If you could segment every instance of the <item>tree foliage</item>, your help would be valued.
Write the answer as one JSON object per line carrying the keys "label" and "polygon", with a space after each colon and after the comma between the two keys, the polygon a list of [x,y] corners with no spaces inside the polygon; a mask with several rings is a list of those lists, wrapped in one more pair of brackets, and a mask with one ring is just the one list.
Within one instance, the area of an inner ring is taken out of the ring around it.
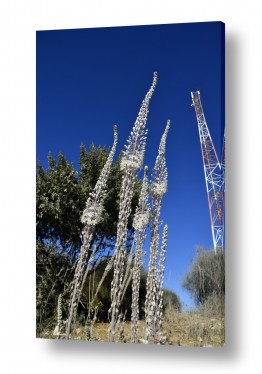
{"label": "tree foliage", "polygon": [[186,274],[183,280],[182,285],[186,290],[190,292],[197,304],[204,304],[208,298],[215,295],[218,297],[223,297],[225,293],[225,256],[223,251],[219,250],[217,252],[204,250],[202,247],[197,250],[197,256],[190,269]]}
{"label": "tree foliage", "polygon": [[57,162],[50,153],[48,157],[48,169],[45,171],[39,161],[37,165],[36,186],[36,209],[37,223],[36,230],[37,240],[42,242],[47,241],[58,241],[62,248],[67,248],[71,245],[78,247],[80,244],[80,238],[81,228],[79,224],[80,211],[83,205],[80,186],[77,177],[77,173],[72,164],[69,164],[64,155],[59,153]]}
{"label": "tree foliage", "polygon": [[[82,243],[81,233],[83,226],[80,219],[87,199],[95,185],[108,156],[109,150],[105,147],[96,147],[92,144],[88,151],[82,143],[80,147],[79,170],[78,172],[73,164],[68,162],[65,156],[60,151],[57,161],[49,152],[48,159],[48,166],[45,171],[40,162],[37,163],[36,176],[36,228],[37,250],[36,254],[37,266],[37,321],[39,329],[55,312],[58,296],[61,292],[65,297],[73,277],[74,265]],[[121,182],[120,156],[112,166],[108,182],[103,219],[96,227],[92,245],[98,246],[97,262],[101,257],[110,255],[115,243],[118,214],[118,205]],[[136,178],[134,195],[132,201],[132,210],[128,227],[128,244],[131,243],[133,235],[132,220],[139,197],[140,183]]]}
{"label": "tree foliage", "polygon": [[48,323],[52,321],[54,317],[59,294],[65,294],[69,291],[65,288],[68,287],[73,275],[73,264],[67,254],[61,252],[61,248],[51,241],[47,246],[38,241],[36,247],[36,312],[37,332],[41,331]]}
{"label": "tree foliage", "polygon": [[[48,167],[45,171],[39,161],[37,165],[36,186],[36,207],[37,223],[36,232],[37,240],[43,243],[51,241],[56,242],[75,259],[82,242],[81,237],[82,226],[80,219],[82,213],[87,199],[94,187],[108,156],[109,150],[105,147],[96,147],[92,144],[88,152],[82,143],[80,149],[79,165],[80,169],[79,174],[73,164],[68,162],[65,156],[60,151],[57,161],[50,153],[48,156]],[[95,235],[94,242],[103,249],[109,249],[113,247],[115,239],[118,214],[118,204],[122,173],[120,169],[120,165],[121,155],[113,165],[108,182],[108,191],[105,203],[105,210],[102,222],[97,225]],[[131,239],[133,230],[131,224],[132,219],[138,199],[140,183],[136,179],[135,190],[132,202],[132,212],[129,224],[129,239]]]}
{"label": "tree foliage", "polygon": [[[105,147],[96,147],[92,144],[88,151],[82,143],[80,144],[79,171],[66,158],[60,151],[56,160],[49,152],[47,169],[45,170],[39,161],[37,165],[36,174],[36,215],[37,219],[36,232],[37,243],[36,248],[36,278],[37,328],[38,333],[44,329],[47,325],[54,326],[56,319],[56,312],[58,296],[62,294],[62,307],[65,319],[67,315],[67,302],[70,290],[70,285],[73,278],[75,262],[82,243],[81,233],[83,228],[80,219],[87,199],[95,185],[108,156],[109,150]],[[85,283],[78,312],[80,317],[86,315],[92,294],[96,288],[112,253],[115,244],[119,207],[119,197],[121,185],[122,172],[120,168],[121,154],[112,166],[107,186],[107,196],[104,204],[105,208],[103,219],[96,227],[93,244],[99,247],[98,253],[95,257],[95,261]],[[98,316],[100,320],[108,321],[108,310],[111,304],[111,284],[113,276],[113,269],[111,269],[99,291],[94,303],[94,307],[98,306]],[[131,206],[132,210],[128,224],[128,231],[127,250],[131,246],[133,237],[132,222],[139,197],[141,182],[136,178],[134,193]],[[146,285],[147,273],[142,267],[141,276],[139,306],[140,318],[144,318],[144,303],[146,292]],[[127,313],[125,318],[129,319],[131,314],[132,288],[130,283],[126,290],[122,303],[122,311]],[[176,295],[168,290],[164,290],[164,309],[171,304],[180,310],[180,303]]]}

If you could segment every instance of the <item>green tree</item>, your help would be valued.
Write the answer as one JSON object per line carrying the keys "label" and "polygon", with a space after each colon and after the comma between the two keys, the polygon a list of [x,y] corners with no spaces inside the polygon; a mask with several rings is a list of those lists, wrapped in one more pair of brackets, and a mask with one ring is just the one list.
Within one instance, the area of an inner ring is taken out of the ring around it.
{"label": "green tree", "polygon": [[[50,153],[48,159],[48,167],[45,172],[39,160],[37,165],[36,186],[36,209],[37,223],[36,232],[37,240],[43,243],[47,243],[50,241],[56,242],[75,259],[81,245],[81,237],[82,225],[80,218],[89,194],[93,189],[108,156],[109,150],[105,147],[96,147],[92,144],[88,152],[82,143],[81,143],[79,164],[80,166],[80,173],[68,162],[63,154],[59,153],[57,162]],[[108,182],[108,191],[105,203],[105,210],[102,222],[97,225],[94,240],[95,244],[103,250],[109,250],[114,247],[118,214],[119,193],[121,185],[121,180],[122,174],[120,168],[121,155],[113,165]],[[131,242],[133,230],[131,225],[133,216],[139,195],[140,182],[136,179],[135,191],[132,202],[132,213],[130,217],[128,243]]]}
{"label": "green tree", "polygon": [[37,333],[38,333],[51,322],[52,325],[56,318],[55,312],[57,304],[57,301],[59,294],[67,293],[66,287],[69,287],[69,282],[72,278],[73,274],[73,265],[68,257],[66,253],[61,253],[61,248],[53,242],[49,242],[48,246],[43,244],[39,241],[37,241],[36,250],[36,311]]}
{"label": "green tree", "polygon": [[43,243],[51,242],[58,242],[63,249],[73,252],[78,248],[81,242],[80,234],[81,232],[81,227],[79,224],[80,214],[80,210],[83,205],[81,197],[81,191],[77,177],[77,173],[72,164],[69,164],[64,155],[59,153],[57,162],[51,154],[48,155],[48,168],[45,172],[39,161],[37,165],[36,186],[36,213],[37,221],[36,230],[37,240]]}
{"label": "green tree", "polygon": [[[68,162],[65,156],[60,151],[57,161],[49,152],[48,159],[48,166],[46,170],[42,167],[40,160],[37,164],[36,173],[36,202],[37,276],[37,322],[39,329],[55,314],[57,299],[60,292],[66,296],[74,271],[74,265],[82,243],[81,233],[83,227],[80,220],[87,198],[94,187],[108,156],[109,149],[105,147],[96,147],[92,144],[88,152],[83,144],[80,145],[79,172],[76,170],[73,164]],[[107,196],[105,202],[105,210],[102,222],[97,225],[92,244],[98,246],[98,251],[95,262],[100,260],[104,256],[110,256],[114,247],[117,227],[119,194],[121,185],[120,155],[112,167],[107,187]],[[128,246],[130,246],[133,238],[132,220],[139,197],[140,183],[137,178],[135,185],[135,191],[132,202],[132,212],[128,227]]]}
{"label": "green tree", "polygon": [[225,255],[223,251],[219,250],[217,252],[204,250],[203,248],[198,248],[196,258],[192,264],[191,268],[189,270],[186,274],[182,282],[182,286],[193,296],[196,303],[199,304],[204,304],[207,300],[209,298],[214,295],[220,298],[223,298],[225,291]]}

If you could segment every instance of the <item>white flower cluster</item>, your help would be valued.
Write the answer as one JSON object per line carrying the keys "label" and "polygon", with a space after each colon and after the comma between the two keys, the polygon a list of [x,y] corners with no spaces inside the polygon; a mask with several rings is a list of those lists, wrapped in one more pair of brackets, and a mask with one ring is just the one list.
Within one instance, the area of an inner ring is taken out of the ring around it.
{"label": "white flower cluster", "polygon": [[104,208],[102,203],[94,203],[90,200],[88,200],[86,204],[86,206],[84,210],[81,218],[81,222],[88,225],[94,226],[98,224],[102,219],[102,215],[104,211]]}
{"label": "white flower cluster", "polygon": [[170,126],[170,120],[168,120],[167,123],[164,133],[163,133],[159,147],[158,153],[152,175],[152,181],[150,191],[151,196],[154,198],[163,198],[167,191],[167,179],[168,175],[167,171],[165,153],[166,140]]}
{"label": "white flower cluster", "polygon": [[165,181],[161,182],[163,183],[152,182],[150,190],[151,194],[151,195],[155,195],[161,197],[161,198],[164,197],[167,191],[167,182]]}
{"label": "white flower cluster", "polygon": [[142,168],[144,156],[144,151],[138,151],[137,154],[130,154],[128,158],[124,156],[121,160],[121,162],[120,166],[122,171],[123,171],[128,168],[134,169],[134,170]]}
{"label": "white flower cluster", "polygon": [[85,224],[94,226],[100,222],[102,218],[102,214],[104,210],[103,205],[106,195],[107,191],[106,186],[110,171],[113,158],[115,153],[117,142],[117,128],[118,127],[114,126],[114,143],[106,162],[102,170],[93,192],[90,195],[86,203],[86,206],[84,210],[81,218],[81,222]]}
{"label": "white flower cluster", "polygon": [[141,169],[143,165],[147,134],[147,130],[145,130],[145,127],[147,119],[149,103],[155,89],[157,82],[157,72],[154,72],[153,82],[151,86],[142,103],[139,113],[129,137],[127,141],[121,162],[121,169],[124,170],[127,168],[137,169]]}
{"label": "white flower cluster", "polygon": [[133,226],[135,230],[140,231],[141,231],[146,228],[149,222],[149,212],[147,211],[143,213],[141,213],[135,214],[133,222]]}
{"label": "white flower cluster", "polygon": [[143,179],[141,191],[137,208],[136,207],[136,212],[134,217],[133,224],[134,229],[138,231],[143,231],[147,226],[149,222],[149,218],[150,214],[149,214],[148,193],[148,168],[149,167],[145,166]]}

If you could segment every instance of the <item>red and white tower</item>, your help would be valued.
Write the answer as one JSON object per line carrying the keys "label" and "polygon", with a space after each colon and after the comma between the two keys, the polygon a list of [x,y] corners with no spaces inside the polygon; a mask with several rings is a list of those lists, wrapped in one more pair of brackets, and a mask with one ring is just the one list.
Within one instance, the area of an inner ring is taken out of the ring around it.
{"label": "red and white tower", "polygon": [[191,92],[192,102],[195,109],[198,125],[200,141],[202,153],[204,170],[210,215],[211,223],[211,227],[214,247],[215,253],[219,248],[224,250],[224,199],[225,181],[224,177],[225,163],[224,151],[225,141],[223,146],[221,163],[219,162],[205,118],[200,98],[200,91],[195,92]]}

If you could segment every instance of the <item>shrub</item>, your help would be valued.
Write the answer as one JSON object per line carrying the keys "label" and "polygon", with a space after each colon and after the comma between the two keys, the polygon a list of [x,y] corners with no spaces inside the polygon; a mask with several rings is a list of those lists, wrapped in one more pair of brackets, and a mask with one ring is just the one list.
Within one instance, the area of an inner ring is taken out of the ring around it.
{"label": "shrub", "polygon": [[181,312],[181,303],[177,295],[172,291],[168,289],[164,289],[163,298],[163,306],[164,312],[169,309],[171,309]]}
{"label": "shrub", "polygon": [[216,317],[219,318],[224,317],[225,311],[225,296],[224,294],[218,295],[214,293],[214,294],[208,296],[206,300],[202,306],[201,307],[201,312],[204,316],[208,318],[212,318]]}
{"label": "shrub", "polygon": [[220,250],[216,252],[210,251],[205,250],[199,247],[197,251],[197,256],[190,269],[186,274],[183,280],[182,284],[183,288],[184,288],[190,292],[197,304],[203,305],[207,301],[210,296],[216,295],[218,298],[223,296],[225,293],[225,257],[224,252]]}

